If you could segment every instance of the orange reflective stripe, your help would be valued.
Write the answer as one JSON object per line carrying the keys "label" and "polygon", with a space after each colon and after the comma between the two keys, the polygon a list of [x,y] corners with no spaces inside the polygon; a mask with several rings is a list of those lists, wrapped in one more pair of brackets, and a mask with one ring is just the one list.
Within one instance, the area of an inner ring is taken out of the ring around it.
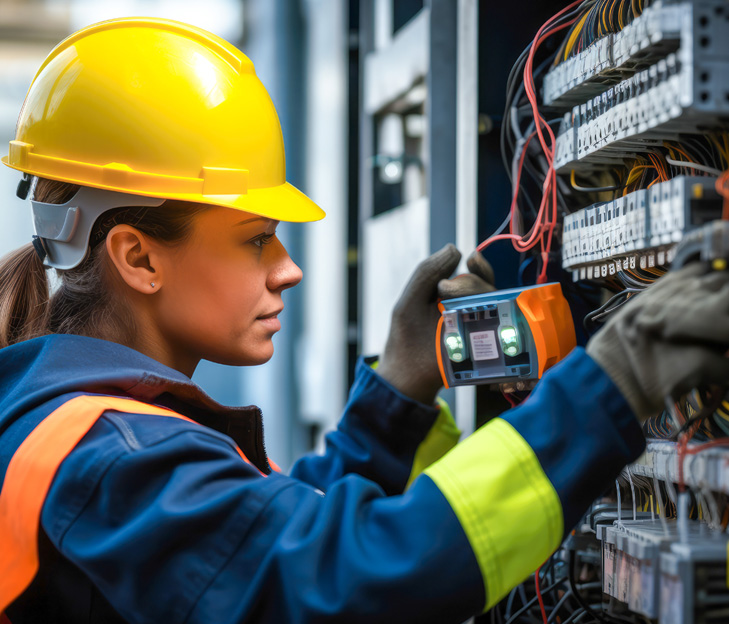
{"label": "orange reflective stripe", "polygon": [[[45,418],[26,438],[11,458],[0,493],[0,624],[7,624],[2,620],[5,609],[29,586],[38,570],[38,533],[42,508],[54,477],[62,462],[106,410],[174,417],[191,422],[195,421],[168,409],[128,399],[103,396],[79,396],[68,401]],[[237,449],[242,459],[250,463],[241,450]]]}

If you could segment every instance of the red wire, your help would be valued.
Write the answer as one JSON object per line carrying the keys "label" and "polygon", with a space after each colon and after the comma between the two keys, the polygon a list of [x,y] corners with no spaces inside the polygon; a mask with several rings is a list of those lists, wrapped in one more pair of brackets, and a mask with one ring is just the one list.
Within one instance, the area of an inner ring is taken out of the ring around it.
{"label": "red wire", "polygon": [[709,448],[723,446],[729,446],[729,438],[722,438],[694,446],[690,448],[687,447],[686,452],[688,454],[696,454],[700,452]]}
{"label": "red wire", "polygon": [[699,423],[696,423],[692,430],[681,436],[678,442],[677,454],[678,472],[678,485],[681,492],[685,491],[684,468],[685,456],[697,454],[710,448],[725,446],[729,446],[729,438],[721,438],[693,446],[689,448],[688,443],[698,429]]}
{"label": "red wire", "polygon": [[722,219],[726,220],[729,219],[729,171],[726,171],[716,180],[715,187],[717,191],[723,198],[723,202]]}
{"label": "red wire", "polygon": [[[561,25],[551,28],[553,22],[564,14],[580,4],[584,0],[575,0],[543,24],[535,36],[525,64],[523,76],[525,91],[532,108],[536,129],[527,139],[522,149],[514,182],[514,189],[510,209],[509,234],[494,235],[480,244],[477,248],[480,252],[493,242],[500,240],[511,240],[514,248],[520,252],[529,251],[539,242],[542,264],[542,268],[537,278],[537,283],[544,283],[546,279],[547,266],[557,219],[557,200],[556,173],[553,165],[556,140],[552,129],[539,112],[533,77],[533,63],[537,49],[545,39],[570,26],[579,18],[577,17]],[[548,163],[548,169],[542,188],[542,198],[534,224],[527,234],[517,234],[518,195],[525,156],[530,142],[535,135],[539,137],[539,141]],[[548,146],[543,130],[545,130],[549,140]]]}
{"label": "red wire", "polygon": [[544,624],[548,624],[548,621],[544,604],[543,599],[540,588],[539,578],[539,574],[542,566],[538,567],[535,573],[535,585],[536,593],[538,600]]}
{"label": "red wire", "polygon": [[[556,141],[552,130],[539,113],[533,78],[533,61],[537,47],[548,37],[562,29],[566,28],[576,21],[577,17],[569,22],[557,27],[542,35],[548,24],[543,25],[537,33],[525,65],[523,75],[525,90],[528,99],[532,107],[537,133],[548,164],[548,169],[543,189],[542,205],[546,205],[551,190],[552,208],[551,220],[545,222],[544,227],[548,230],[546,244],[543,236],[540,242],[541,248],[542,268],[537,278],[539,284],[546,282],[548,261],[551,248],[553,234],[557,219],[556,173],[554,169],[554,148]],[[552,19],[555,19],[581,2],[576,1],[566,7]],[[550,146],[547,145],[542,132],[542,125],[546,129],[550,140]]]}
{"label": "red wire", "polygon": [[516,407],[518,403],[516,401],[513,396],[509,393],[505,392],[502,391],[502,394],[507,401],[511,406],[512,408]]}

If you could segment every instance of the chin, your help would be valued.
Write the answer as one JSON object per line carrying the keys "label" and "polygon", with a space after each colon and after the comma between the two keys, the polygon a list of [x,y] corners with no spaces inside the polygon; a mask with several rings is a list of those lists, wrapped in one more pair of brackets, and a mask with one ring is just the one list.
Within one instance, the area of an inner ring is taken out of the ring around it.
{"label": "chin", "polygon": [[273,354],[273,350],[271,350],[270,353],[263,355],[248,358],[245,363],[239,365],[246,366],[255,366],[264,364],[268,362],[272,358]]}
{"label": "chin", "polygon": [[258,349],[253,350],[247,349],[235,352],[223,353],[214,358],[209,358],[216,363],[233,366],[255,366],[264,364],[270,360],[274,353],[273,343],[269,341],[268,345],[262,346]]}

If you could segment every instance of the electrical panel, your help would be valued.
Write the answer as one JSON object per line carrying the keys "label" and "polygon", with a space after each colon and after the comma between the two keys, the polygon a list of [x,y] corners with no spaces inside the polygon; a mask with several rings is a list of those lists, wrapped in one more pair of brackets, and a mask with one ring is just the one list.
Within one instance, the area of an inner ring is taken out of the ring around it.
{"label": "electrical panel", "polygon": [[[501,227],[478,247],[509,243],[521,254],[523,284],[560,281],[567,298],[581,313],[586,335],[598,329],[616,310],[671,269],[697,256],[724,270],[729,259],[729,4],[726,0],[589,0],[569,3],[542,26],[517,61],[509,77],[501,135],[502,152],[513,190],[511,207]],[[648,449],[640,461],[624,469],[612,493],[596,502],[570,536],[529,582],[514,590],[496,611],[509,624],[523,621],[685,624],[729,623],[729,400],[695,391],[672,404],[645,425]],[[508,396],[513,404],[524,398],[516,390]],[[536,582],[546,590],[531,592]],[[537,598],[546,602],[541,615]]]}

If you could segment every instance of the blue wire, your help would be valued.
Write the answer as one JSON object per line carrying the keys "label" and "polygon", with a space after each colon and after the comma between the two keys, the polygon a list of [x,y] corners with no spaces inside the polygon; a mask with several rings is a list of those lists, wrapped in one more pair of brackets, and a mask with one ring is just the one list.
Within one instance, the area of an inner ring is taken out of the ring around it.
{"label": "blue wire", "polygon": [[524,286],[523,279],[524,273],[527,266],[534,260],[536,256],[531,256],[525,260],[520,266],[518,270],[517,278],[517,282],[518,286]]}

